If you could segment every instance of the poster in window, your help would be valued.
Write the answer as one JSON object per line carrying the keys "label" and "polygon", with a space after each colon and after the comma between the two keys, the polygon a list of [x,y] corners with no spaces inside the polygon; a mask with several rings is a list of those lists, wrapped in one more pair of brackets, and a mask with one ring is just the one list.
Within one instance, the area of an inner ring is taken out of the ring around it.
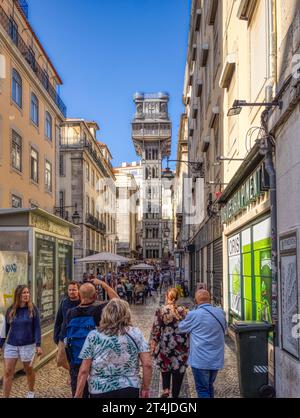
{"label": "poster in window", "polygon": [[66,294],[68,283],[72,282],[72,247],[70,243],[58,242],[58,263],[59,285],[59,301],[62,296]]}
{"label": "poster in window", "polygon": [[293,316],[298,314],[298,297],[297,274],[297,254],[281,255],[281,289],[282,319],[282,339],[283,349],[299,359],[299,339],[295,338],[292,331],[295,325],[293,322]]}
{"label": "poster in window", "polygon": [[230,298],[230,307],[233,313],[241,317],[242,312],[241,311],[241,264],[240,241],[240,235],[238,234],[228,240],[229,270],[229,276]]}
{"label": "poster in window", "polygon": [[40,313],[42,325],[47,325],[53,321],[55,312],[54,310],[55,298],[55,239],[48,237],[38,235],[36,239],[36,302]]}
{"label": "poster in window", "polygon": [[24,252],[20,252],[0,251],[0,327],[3,320],[5,314],[8,307],[12,305],[13,301],[14,292],[17,286],[21,284],[28,285],[28,253]]}

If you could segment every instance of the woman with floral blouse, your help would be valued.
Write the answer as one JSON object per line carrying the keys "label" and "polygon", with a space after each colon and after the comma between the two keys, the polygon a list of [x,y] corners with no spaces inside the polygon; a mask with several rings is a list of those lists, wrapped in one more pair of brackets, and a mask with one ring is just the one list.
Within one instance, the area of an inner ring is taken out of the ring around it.
{"label": "woman with floral blouse", "polygon": [[162,373],[163,391],[161,397],[167,398],[170,394],[171,378],[172,375],[172,398],[178,398],[180,391],[185,371],[186,372],[189,347],[187,334],[178,332],[178,323],[183,320],[188,312],[186,308],[176,305],[179,295],[177,289],[169,289],[166,295],[166,303],[156,311],[151,337],[151,350]]}

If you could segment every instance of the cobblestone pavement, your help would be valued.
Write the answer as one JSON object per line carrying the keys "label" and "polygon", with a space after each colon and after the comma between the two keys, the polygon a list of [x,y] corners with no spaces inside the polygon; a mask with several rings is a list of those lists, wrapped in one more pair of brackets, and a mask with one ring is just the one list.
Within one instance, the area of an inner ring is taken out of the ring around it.
{"label": "cobblestone pavement", "polygon": [[[36,372],[36,396],[40,398],[70,398],[71,394],[68,383],[68,373],[63,369],[57,368],[54,358]],[[225,353],[225,369],[219,373],[216,383],[216,397],[239,397],[238,381],[237,376],[235,351],[234,345],[230,339],[227,339]],[[148,299],[146,305],[135,305],[131,306],[134,325],[139,327],[143,332],[147,340],[149,339],[155,311],[159,305],[163,302],[163,296],[158,296]],[[180,397],[185,398],[197,398],[193,379],[192,372],[189,368],[185,376]],[[14,379],[13,388],[11,396],[17,398],[22,398],[26,396],[27,389],[26,380],[26,376],[21,375]],[[153,372],[153,377],[151,387],[151,397],[155,398],[159,397],[162,390],[159,370],[154,365]],[[190,307],[190,300],[186,299],[182,299],[180,302]],[[0,391],[0,396],[2,396],[2,387]]]}

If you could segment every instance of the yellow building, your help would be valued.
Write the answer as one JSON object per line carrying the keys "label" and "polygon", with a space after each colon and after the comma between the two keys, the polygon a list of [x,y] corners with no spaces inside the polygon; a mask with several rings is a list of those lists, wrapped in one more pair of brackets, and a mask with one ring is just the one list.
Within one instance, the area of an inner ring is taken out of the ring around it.
{"label": "yellow building", "polygon": [[[99,129],[98,123],[81,119],[67,118],[62,129],[62,134],[60,146],[58,204],[55,214],[67,220],[71,220],[73,214],[77,211],[80,217],[79,228],[73,231],[73,236],[75,243],[75,258],[80,259],[104,251],[116,253],[116,242],[117,238],[116,227],[116,209],[115,178],[111,162],[112,157],[107,146],[97,140],[96,134]],[[84,271],[88,267],[76,262],[75,269],[75,279],[80,280]]]}
{"label": "yellow building", "polygon": [[57,86],[63,84],[61,80],[29,22],[26,16],[25,3],[14,0],[3,0],[0,6],[0,204],[0,208],[19,207],[34,207],[38,206],[52,213],[55,205],[56,191],[56,174],[60,126],[64,121],[66,110],[64,105],[56,91]]}

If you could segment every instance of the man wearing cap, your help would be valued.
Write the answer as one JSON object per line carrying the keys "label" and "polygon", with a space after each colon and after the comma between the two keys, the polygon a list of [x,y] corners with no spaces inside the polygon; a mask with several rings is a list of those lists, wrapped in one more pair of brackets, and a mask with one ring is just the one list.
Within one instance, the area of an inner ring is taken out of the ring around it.
{"label": "man wearing cap", "polygon": [[179,323],[179,332],[190,333],[190,350],[188,364],[192,367],[197,393],[199,398],[214,398],[214,389],[213,385],[217,376],[219,370],[224,368],[224,357],[225,335],[227,324],[224,311],[220,308],[213,307],[211,304],[211,298],[208,291],[202,289],[197,291],[195,296],[196,308],[188,313],[185,319]]}

